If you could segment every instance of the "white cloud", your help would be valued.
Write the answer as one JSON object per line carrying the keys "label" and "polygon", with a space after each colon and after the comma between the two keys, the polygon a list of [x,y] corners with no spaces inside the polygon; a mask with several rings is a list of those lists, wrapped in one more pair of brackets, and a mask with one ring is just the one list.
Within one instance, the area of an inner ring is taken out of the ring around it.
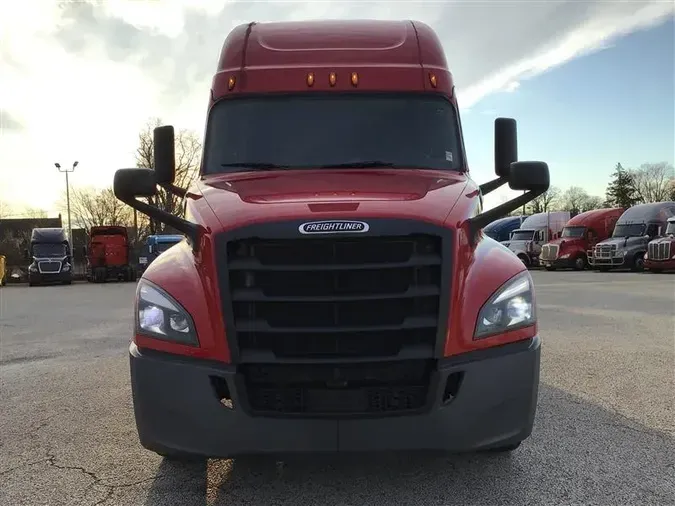
{"label": "white cloud", "polygon": [[[13,2],[0,18],[0,110],[4,111],[5,125],[0,116],[0,198],[54,210],[65,182],[52,163],[67,165],[78,159],[80,163],[71,183],[109,186],[115,169],[131,164],[138,130],[150,116],[159,116],[177,125],[202,131],[210,81],[221,45],[228,31],[241,22],[320,18],[418,19],[431,25],[443,40],[449,64],[458,84],[460,103],[464,111],[490,93],[516,91],[522,81],[588,52],[607,47],[614,38],[652,24],[674,12],[673,3],[654,0],[638,2],[575,1],[407,2],[334,1],[282,2],[195,0],[168,0],[152,2],[109,0],[93,3],[73,2],[61,8],[52,0]],[[473,174],[480,181],[492,174]]]}

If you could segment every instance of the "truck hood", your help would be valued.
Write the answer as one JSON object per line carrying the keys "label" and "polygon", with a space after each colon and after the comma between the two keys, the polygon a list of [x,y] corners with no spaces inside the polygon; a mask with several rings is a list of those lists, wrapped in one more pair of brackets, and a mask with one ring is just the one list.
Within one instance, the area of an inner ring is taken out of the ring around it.
{"label": "truck hood", "polygon": [[582,246],[586,244],[586,240],[583,238],[557,238],[550,241],[546,244],[552,245],[556,245],[564,247],[563,248],[575,246]]}
{"label": "truck hood", "polygon": [[625,247],[629,247],[634,245],[638,245],[645,244],[643,237],[629,237],[627,241],[625,237],[618,237],[614,238],[610,238],[600,242],[595,246],[606,245],[616,245],[620,249]]}
{"label": "truck hood", "polygon": [[666,237],[662,237],[654,239],[649,243],[651,244],[672,243],[675,243],[675,236],[664,236]]}
{"label": "truck hood", "polygon": [[213,221],[204,217],[204,225],[216,231],[273,219],[320,219],[346,217],[393,217],[418,219],[438,224],[446,223],[462,194],[467,204],[458,208],[453,226],[468,218],[473,210],[471,203],[477,200],[477,186],[463,173],[442,171],[374,169],[360,170],[324,170],[294,170],[267,172],[251,172],[204,177],[197,185],[203,199],[215,215]]}

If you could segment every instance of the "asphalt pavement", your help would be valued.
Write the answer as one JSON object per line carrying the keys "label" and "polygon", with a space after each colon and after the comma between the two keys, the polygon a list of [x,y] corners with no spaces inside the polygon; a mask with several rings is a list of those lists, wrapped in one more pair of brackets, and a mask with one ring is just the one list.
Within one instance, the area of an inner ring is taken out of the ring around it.
{"label": "asphalt pavement", "polygon": [[284,505],[426,505],[675,505],[675,418],[674,395],[675,347],[675,275],[638,273],[552,272],[533,272],[538,298],[542,352],[542,383],[533,435],[510,455],[473,455],[434,457],[407,454],[300,458],[281,463],[252,464],[235,460],[212,460],[205,464],[172,464],[138,445],[131,403],[127,354],[135,283],[85,284],[48,287],[9,286],[0,288],[0,505],[123,505],[127,506]]}

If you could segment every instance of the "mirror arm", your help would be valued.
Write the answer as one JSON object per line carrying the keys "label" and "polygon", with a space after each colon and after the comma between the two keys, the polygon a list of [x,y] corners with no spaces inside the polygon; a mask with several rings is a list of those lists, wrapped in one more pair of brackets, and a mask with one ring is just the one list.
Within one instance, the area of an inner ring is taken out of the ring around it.
{"label": "mirror arm", "polygon": [[186,235],[190,241],[193,250],[196,254],[199,248],[199,226],[172,214],[137,199],[133,196],[118,196],[118,198],[134,209],[146,215],[170,226],[178,230]]}
{"label": "mirror arm", "polygon": [[158,185],[170,193],[181,198],[185,197],[187,193],[187,190],[183,188],[177,186],[171,183],[167,183]]}
{"label": "mirror arm", "polygon": [[483,196],[497,189],[502,186],[508,182],[508,177],[499,177],[491,181],[485,183],[479,186],[479,189]]}
{"label": "mirror arm", "polygon": [[540,190],[533,190],[523,194],[494,208],[488,210],[468,220],[469,232],[469,238],[472,244],[475,244],[479,231],[492,222],[503,217],[530,202],[547,191],[545,188]]}

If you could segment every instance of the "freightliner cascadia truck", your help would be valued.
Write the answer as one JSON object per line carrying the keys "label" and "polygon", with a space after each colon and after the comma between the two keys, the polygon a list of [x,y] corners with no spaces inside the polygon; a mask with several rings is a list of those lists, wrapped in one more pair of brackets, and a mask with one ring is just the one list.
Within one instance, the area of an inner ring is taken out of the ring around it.
{"label": "freightliner cascadia truck", "polygon": [[[119,169],[114,176],[114,192],[121,201],[183,233],[187,239],[160,256],[143,272],[136,293],[133,337],[129,349],[133,405],[141,445],[170,459],[283,455],[296,452],[339,452],[387,450],[512,451],[531,434],[537,404],[541,348],[531,275],[515,254],[481,232],[483,226],[520,208],[550,187],[547,163],[517,160],[516,123],[507,117],[495,120],[495,179],[479,186],[470,177],[453,79],[437,35],[424,23],[405,21],[316,21],[246,24],[233,29],[224,42],[211,88],[199,176],[187,189],[175,186],[174,129],[169,124],[154,129],[154,169]],[[143,201],[160,187],[184,198],[185,218],[170,214]],[[507,183],[519,196],[496,207],[484,210],[482,196]]]}

